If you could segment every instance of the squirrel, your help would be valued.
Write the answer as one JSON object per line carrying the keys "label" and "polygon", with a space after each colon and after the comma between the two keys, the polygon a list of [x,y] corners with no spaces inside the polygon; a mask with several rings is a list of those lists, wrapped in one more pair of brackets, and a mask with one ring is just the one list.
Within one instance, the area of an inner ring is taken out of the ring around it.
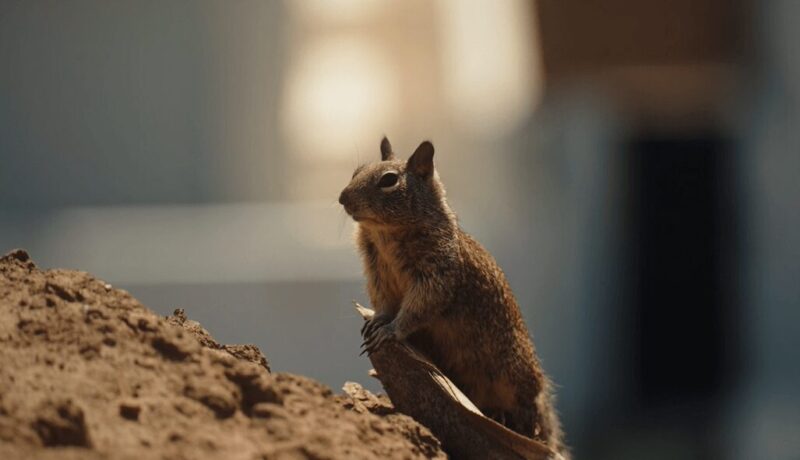
{"label": "squirrel", "polygon": [[365,352],[372,353],[388,340],[404,340],[425,354],[485,414],[519,434],[541,441],[566,457],[559,419],[554,407],[550,383],[541,366],[517,303],[503,272],[489,252],[459,226],[456,216],[447,203],[444,187],[433,164],[434,148],[430,141],[422,142],[407,161],[397,160],[388,139],[384,137],[380,145],[381,161],[357,167],[349,183],[340,194],[339,202],[356,222],[356,244],[362,256],[367,283],[367,291],[376,314],[363,328]]}

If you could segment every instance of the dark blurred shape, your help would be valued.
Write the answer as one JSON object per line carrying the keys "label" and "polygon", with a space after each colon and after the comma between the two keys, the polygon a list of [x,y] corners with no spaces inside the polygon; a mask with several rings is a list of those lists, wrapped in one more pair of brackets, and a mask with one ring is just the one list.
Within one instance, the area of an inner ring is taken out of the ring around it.
{"label": "dark blurred shape", "polygon": [[704,137],[674,139],[642,136],[629,144],[635,184],[631,200],[635,238],[631,264],[633,268],[629,287],[634,294],[630,312],[635,321],[633,346],[639,353],[631,367],[635,369],[640,403],[645,407],[669,405],[677,400],[702,401],[712,399],[725,387],[731,376],[724,372],[727,362],[741,362],[742,356],[735,353],[740,349],[732,342],[737,336],[723,318],[738,314],[726,293],[738,289],[723,273],[727,254],[734,249],[730,238],[736,227],[723,219],[732,194],[729,163],[732,153],[731,142],[710,135]]}
{"label": "dark blurred shape", "polygon": [[741,23],[742,2],[726,0],[593,0],[578,2],[567,2],[556,0],[539,0],[538,7],[546,77],[550,80],[566,79],[621,66],[676,64],[684,65],[711,62],[733,62],[738,59],[747,38],[742,32]]}
{"label": "dark blurred shape", "polygon": [[621,405],[630,409],[623,418],[626,431],[644,428],[654,436],[669,431],[673,447],[679,447],[691,458],[724,458],[716,439],[704,432],[710,427],[721,426],[726,399],[742,384],[741,369],[746,358],[742,347],[740,298],[743,291],[736,281],[739,259],[733,256],[738,249],[738,220],[733,208],[737,207],[734,170],[734,143],[718,131],[679,136],[667,136],[642,132],[631,138],[627,145],[631,190],[628,200],[630,233],[633,237],[628,250],[628,270],[624,290],[628,293],[623,311],[630,320],[624,341],[631,349],[622,368],[631,370],[628,402]]}
{"label": "dark blurred shape", "polygon": [[703,128],[720,124],[720,113],[736,95],[737,66],[750,47],[751,35],[744,16],[746,10],[744,1],[707,0],[643,1],[622,0],[577,2],[543,0],[538,2],[546,91],[560,90],[569,85],[580,84],[601,87],[604,95],[611,97],[619,108],[629,113],[631,125],[659,132]]}

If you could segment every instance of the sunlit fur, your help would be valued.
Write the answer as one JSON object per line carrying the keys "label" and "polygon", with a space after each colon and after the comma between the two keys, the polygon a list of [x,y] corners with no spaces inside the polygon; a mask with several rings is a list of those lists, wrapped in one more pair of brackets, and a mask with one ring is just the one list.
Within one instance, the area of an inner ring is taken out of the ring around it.
{"label": "sunlit fur", "polygon": [[[346,210],[357,222],[356,240],[363,259],[368,293],[377,316],[390,316],[395,338],[407,340],[427,355],[484,413],[522,434],[539,439],[559,451],[563,450],[559,421],[553,408],[548,380],[542,371],[516,301],[502,271],[493,258],[479,243],[459,228],[455,215],[446,202],[444,187],[433,167],[430,145],[430,164],[416,162],[415,167],[384,153],[390,160],[359,166],[339,199]],[[390,170],[399,172],[399,185],[389,192],[376,186],[382,174]]]}

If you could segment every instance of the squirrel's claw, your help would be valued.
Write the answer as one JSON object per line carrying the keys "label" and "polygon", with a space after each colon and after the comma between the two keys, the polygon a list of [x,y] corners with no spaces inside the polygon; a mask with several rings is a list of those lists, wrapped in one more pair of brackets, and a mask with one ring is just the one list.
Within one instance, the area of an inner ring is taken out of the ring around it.
{"label": "squirrel's claw", "polygon": [[393,319],[388,315],[378,315],[374,316],[371,320],[365,322],[361,330],[362,338],[363,336],[367,342],[372,337],[379,328],[389,323]]}
{"label": "squirrel's claw", "polygon": [[371,327],[366,333],[366,335],[363,345],[362,343],[363,350],[361,354],[366,353],[370,355],[381,348],[386,342],[395,339],[395,331],[394,324],[390,321],[382,321],[384,324]]}
{"label": "squirrel's claw", "polygon": [[394,335],[390,336],[389,334],[380,334],[377,339],[377,340],[370,348],[370,353],[372,353],[380,349],[388,340],[392,340]]}

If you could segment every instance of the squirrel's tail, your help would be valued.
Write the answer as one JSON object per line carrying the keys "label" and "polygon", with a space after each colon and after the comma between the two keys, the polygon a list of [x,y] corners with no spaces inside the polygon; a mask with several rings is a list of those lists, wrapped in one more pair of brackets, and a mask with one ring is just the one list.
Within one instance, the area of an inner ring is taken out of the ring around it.
{"label": "squirrel's tail", "polygon": [[538,414],[538,424],[540,428],[540,432],[536,437],[541,439],[551,448],[560,454],[566,460],[570,460],[570,455],[568,447],[564,443],[562,427],[560,421],[555,405],[555,397],[552,389],[552,385],[549,379],[545,378],[544,384],[536,399],[536,406]]}

